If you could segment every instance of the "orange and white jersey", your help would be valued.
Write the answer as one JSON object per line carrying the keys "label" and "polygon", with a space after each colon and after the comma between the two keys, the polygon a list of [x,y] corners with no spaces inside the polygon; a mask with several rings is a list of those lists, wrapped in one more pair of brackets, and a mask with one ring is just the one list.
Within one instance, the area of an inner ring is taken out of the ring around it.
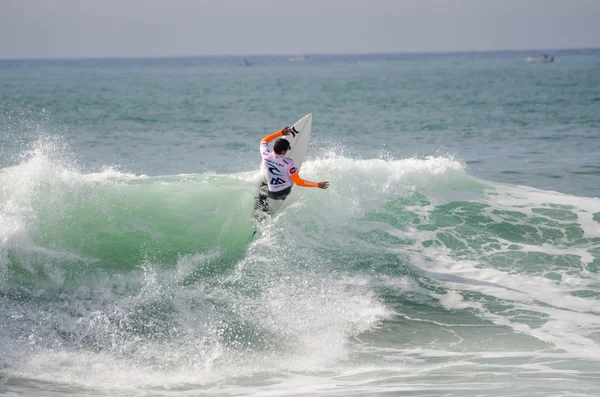
{"label": "orange and white jersey", "polygon": [[266,141],[261,141],[260,147],[262,159],[263,159],[262,166],[263,172],[267,180],[268,187],[270,191],[275,192],[283,190],[293,185],[292,176],[297,173],[296,168],[292,159],[281,155],[276,155],[275,153],[271,152]]}

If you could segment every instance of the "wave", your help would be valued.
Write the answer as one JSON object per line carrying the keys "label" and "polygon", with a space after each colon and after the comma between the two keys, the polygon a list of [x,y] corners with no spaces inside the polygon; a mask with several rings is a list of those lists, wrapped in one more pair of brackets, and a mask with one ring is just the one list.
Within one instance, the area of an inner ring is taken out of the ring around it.
{"label": "wave", "polygon": [[[223,175],[213,174],[180,175],[149,177],[124,173],[110,167],[101,172],[85,173],[52,157],[53,145],[46,145],[32,151],[20,165],[0,170],[0,182],[3,186],[0,202],[0,217],[4,226],[1,237],[4,256],[9,266],[35,266],[47,263],[63,267],[131,270],[144,263],[158,263],[167,267],[175,265],[180,257],[217,251],[227,255],[244,248],[253,227],[250,215],[258,177],[256,172]],[[342,172],[343,179],[336,181],[338,191],[331,195],[320,195],[297,188],[287,211],[290,215],[297,206],[338,207],[337,215],[346,219],[368,207],[373,199],[383,194],[387,196],[401,195],[415,182],[427,185],[440,177],[445,178],[451,169],[460,171],[461,165],[448,159],[411,160],[388,162],[381,160],[359,161],[341,158],[320,161],[305,167],[306,172]]]}
{"label": "wave", "polygon": [[[390,341],[398,341],[409,323],[427,324],[422,335],[437,335],[452,350],[450,316],[483,327],[496,326],[535,338],[539,344],[517,338],[509,341],[514,348],[564,351],[579,357],[597,357],[600,244],[600,208],[598,200],[481,180],[470,175],[462,162],[450,157],[363,160],[332,156],[305,162],[301,174],[308,179],[326,178],[332,183],[329,191],[295,188],[282,210],[260,228],[258,238],[247,245],[253,226],[250,216],[259,173],[136,176],[111,168],[87,174],[55,152],[49,145],[40,145],[15,166],[0,171],[0,300],[0,356],[9,376],[98,387],[156,386],[206,382],[276,369],[290,371],[330,370],[353,354],[361,353],[364,345],[391,349]],[[121,379],[122,368],[129,368],[134,375]]]}

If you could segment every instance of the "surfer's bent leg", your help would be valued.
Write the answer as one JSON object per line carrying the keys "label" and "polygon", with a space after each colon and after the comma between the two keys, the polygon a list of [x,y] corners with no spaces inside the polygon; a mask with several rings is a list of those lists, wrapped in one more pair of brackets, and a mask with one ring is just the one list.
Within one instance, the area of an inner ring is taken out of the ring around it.
{"label": "surfer's bent leg", "polygon": [[285,200],[291,191],[291,186],[281,191],[275,192],[269,191],[266,183],[262,183],[260,187],[258,196],[255,200],[254,207],[254,218],[260,222],[262,222],[269,215],[273,215],[274,211],[269,205],[268,198],[275,200]]}
{"label": "surfer's bent leg", "polygon": [[269,193],[268,189],[267,184],[263,182],[260,187],[259,189],[259,193],[255,201],[254,207],[254,211],[257,212],[269,213],[269,206],[267,200],[268,196],[269,198]]}

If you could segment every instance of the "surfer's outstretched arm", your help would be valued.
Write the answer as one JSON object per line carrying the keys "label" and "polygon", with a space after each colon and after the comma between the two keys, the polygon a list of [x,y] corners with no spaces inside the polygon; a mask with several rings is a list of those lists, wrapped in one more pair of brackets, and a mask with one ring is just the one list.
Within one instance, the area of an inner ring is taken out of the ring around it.
{"label": "surfer's outstretched arm", "polygon": [[320,182],[313,182],[304,180],[300,177],[298,173],[294,173],[291,177],[292,180],[296,185],[304,187],[317,187],[323,189],[327,189],[329,186],[329,182],[324,181]]}
{"label": "surfer's outstretched arm", "polygon": [[281,130],[269,135],[265,136],[260,142],[260,149],[261,155],[264,159],[271,154],[271,150],[269,148],[269,143],[275,139],[281,136],[289,135],[289,127],[286,126]]}
{"label": "surfer's outstretched arm", "polygon": [[281,136],[288,135],[289,135],[289,127],[286,126],[281,130],[269,135],[265,136],[261,141],[261,143],[264,142],[268,143]]}

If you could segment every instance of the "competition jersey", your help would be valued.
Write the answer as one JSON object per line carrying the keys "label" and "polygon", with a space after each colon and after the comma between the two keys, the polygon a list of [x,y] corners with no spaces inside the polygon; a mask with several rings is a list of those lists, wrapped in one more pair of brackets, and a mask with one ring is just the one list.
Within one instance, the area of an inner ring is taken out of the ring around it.
{"label": "competition jersey", "polygon": [[263,172],[267,180],[268,189],[273,192],[277,192],[287,188],[293,185],[292,176],[297,173],[297,170],[292,159],[281,155],[277,155],[269,150],[269,143],[265,141],[261,141],[260,146],[260,150],[263,161],[262,164]]}

